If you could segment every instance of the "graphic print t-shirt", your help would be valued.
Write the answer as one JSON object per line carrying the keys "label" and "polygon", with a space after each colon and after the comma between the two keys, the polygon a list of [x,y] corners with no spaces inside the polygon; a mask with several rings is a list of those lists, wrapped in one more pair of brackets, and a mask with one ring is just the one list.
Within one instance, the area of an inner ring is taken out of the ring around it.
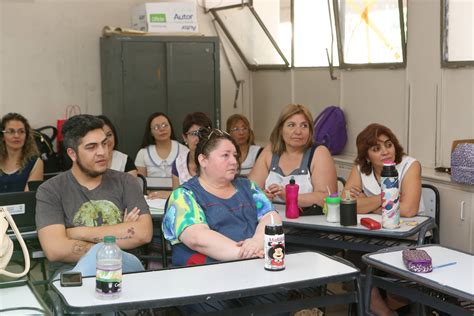
{"label": "graphic print t-shirt", "polygon": [[38,230],[44,227],[55,224],[63,224],[67,228],[79,226],[87,226],[92,227],[106,225],[114,225],[122,222],[123,216],[123,211],[127,208],[130,212],[135,206],[141,210],[140,214],[149,214],[149,209],[143,195],[142,190],[136,178],[126,173],[108,170],[103,176],[101,184],[93,190],[89,190],[79,184],[70,171],[65,172],[51,179],[39,187],[37,192],[36,223]]}

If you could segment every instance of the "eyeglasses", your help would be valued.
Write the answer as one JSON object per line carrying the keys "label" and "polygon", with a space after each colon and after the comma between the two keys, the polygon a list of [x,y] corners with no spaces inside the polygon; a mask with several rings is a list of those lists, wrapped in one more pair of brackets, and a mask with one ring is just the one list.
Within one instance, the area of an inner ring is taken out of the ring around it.
{"label": "eyeglasses", "polygon": [[191,136],[200,137],[200,130],[194,130],[196,131],[187,132],[186,134],[187,136]]}
{"label": "eyeglasses", "polygon": [[170,125],[167,123],[160,123],[162,124],[158,124],[151,127],[151,129],[156,131],[159,130],[168,128]]}
{"label": "eyeglasses", "polygon": [[26,134],[26,130],[22,128],[16,129],[10,128],[8,129],[2,131],[2,132],[7,135],[13,135],[17,134],[21,136]]}
{"label": "eyeglasses", "polygon": [[244,132],[248,131],[248,127],[243,127],[239,128],[237,127],[233,127],[235,128],[231,128],[230,131],[233,132],[240,132],[240,131]]}

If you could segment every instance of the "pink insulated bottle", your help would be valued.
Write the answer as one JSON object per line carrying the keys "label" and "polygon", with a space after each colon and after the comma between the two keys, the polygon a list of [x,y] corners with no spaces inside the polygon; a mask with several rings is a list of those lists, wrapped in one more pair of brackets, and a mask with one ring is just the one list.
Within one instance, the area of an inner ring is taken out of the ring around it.
{"label": "pink insulated bottle", "polygon": [[295,183],[295,179],[291,178],[290,183],[286,185],[285,189],[286,195],[286,209],[285,213],[286,217],[287,218],[291,219],[298,218],[300,214],[299,212],[298,203],[298,199],[299,185]]}

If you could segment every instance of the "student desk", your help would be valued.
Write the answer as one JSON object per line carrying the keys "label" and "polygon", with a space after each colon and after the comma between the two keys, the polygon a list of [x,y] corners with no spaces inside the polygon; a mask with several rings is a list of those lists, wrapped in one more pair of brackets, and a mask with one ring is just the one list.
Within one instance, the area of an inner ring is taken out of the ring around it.
{"label": "student desk", "polygon": [[350,281],[355,283],[355,291],[343,293],[336,295],[327,295],[310,298],[260,305],[245,306],[234,311],[240,313],[262,312],[266,311],[281,312],[317,306],[324,306],[338,304],[358,303],[358,314],[363,315],[362,294],[360,288],[359,270],[346,264],[322,254],[314,252],[304,252],[287,255],[286,260],[286,269],[278,272],[264,271],[264,259],[254,259],[213,264],[168,269],[123,275],[123,291],[121,296],[114,300],[101,300],[95,297],[95,277],[83,278],[83,287],[61,287],[56,279],[52,284],[52,289],[61,297],[62,305],[55,308],[64,308],[66,313],[97,313],[124,310],[175,306],[268,294],[283,290],[296,289],[325,285],[329,283]]}
{"label": "student desk", "polygon": [[146,177],[147,187],[148,190],[171,190],[172,188],[172,178],[170,177]]}
{"label": "student desk", "polygon": [[[274,204],[283,220],[283,224],[285,228],[293,228],[302,229],[306,230],[297,234],[288,234],[286,237],[286,242],[301,245],[329,248],[344,249],[367,252],[374,252],[384,248],[407,243],[423,244],[427,232],[432,230],[435,237],[438,236],[438,230],[433,218],[425,216],[417,216],[410,218],[401,218],[402,222],[400,229],[390,229],[370,230],[360,224],[361,217],[369,217],[381,223],[381,215],[375,214],[363,214],[357,215],[357,226],[343,226],[338,223],[334,223],[326,222],[326,215],[317,215],[301,216],[296,219],[287,219],[285,216],[285,205],[278,204]],[[418,239],[409,239],[416,237]]]}
{"label": "student desk", "polygon": [[39,295],[34,288],[30,281],[23,279],[18,280],[6,281],[0,281],[0,313],[2,316],[11,315],[23,315],[30,314],[51,315],[51,313]]}
{"label": "student desk", "polygon": [[[380,251],[376,253],[363,255],[363,261],[368,264],[364,299],[367,313],[370,305],[370,290],[372,286],[384,288],[393,293],[397,294],[424,305],[429,305],[453,315],[474,315],[474,259],[473,255],[438,245],[424,245],[416,248],[425,250],[431,257],[434,270],[429,273],[413,273],[405,268],[402,258],[402,250],[407,248],[399,247]],[[406,282],[392,282],[372,274],[375,269],[386,272],[400,279],[416,282],[418,286],[414,287]],[[457,264],[436,268],[436,266],[455,262]],[[446,300],[447,296],[452,300]],[[458,302],[449,302],[454,300]]]}

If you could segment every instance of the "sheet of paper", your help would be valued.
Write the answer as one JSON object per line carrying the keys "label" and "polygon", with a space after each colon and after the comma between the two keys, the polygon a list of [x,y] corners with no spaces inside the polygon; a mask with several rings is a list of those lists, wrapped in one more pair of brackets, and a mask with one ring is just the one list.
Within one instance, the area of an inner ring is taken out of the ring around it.
{"label": "sheet of paper", "polygon": [[153,214],[164,214],[164,206],[165,208],[166,199],[146,199],[146,201],[148,205],[150,208],[150,212]]}

